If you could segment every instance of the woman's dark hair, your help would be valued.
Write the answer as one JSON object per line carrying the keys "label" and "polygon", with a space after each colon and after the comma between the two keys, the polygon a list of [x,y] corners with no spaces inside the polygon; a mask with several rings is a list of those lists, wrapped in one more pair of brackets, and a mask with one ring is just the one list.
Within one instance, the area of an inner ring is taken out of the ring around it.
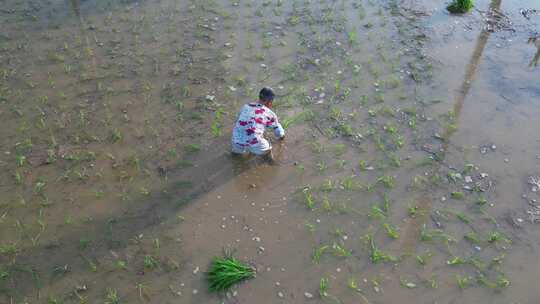
{"label": "woman's dark hair", "polygon": [[275,95],[272,89],[266,87],[262,89],[261,90],[259,94],[259,99],[263,101],[273,101]]}

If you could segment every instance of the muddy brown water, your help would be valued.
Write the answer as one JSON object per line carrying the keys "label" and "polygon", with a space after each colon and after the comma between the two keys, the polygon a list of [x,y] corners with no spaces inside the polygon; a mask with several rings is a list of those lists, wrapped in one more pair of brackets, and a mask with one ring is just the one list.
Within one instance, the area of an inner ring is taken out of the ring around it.
{"label": "muddy brown water", "polygon": [[[539,210],[536,188],[527,183],[530,176],[540,175],[540,144],[536,128],[539,106],[540,6],[536,1],[477,1],[470,14],[449,16],[442,1],[307,1],[214,1],[92,1],[36,1],[6,0],[0,7],[0,104],[2,152],[0,158],[0,303],[481,303],[538,303],[540,228],[534,219]],[[270,166],[256,159],[232,159],[228,152],[230,132],[239,106],[255,99],[261,86],[272,86],[277,94],[275,109],[288,132],[285,143],[273,143],[277,165]],[[256,278],[236,286],[227,294],[209,294],[204,274],[211,259],[226,248],[257,270]],[[329,280],[326,292],[320,290],[321,279]]]}

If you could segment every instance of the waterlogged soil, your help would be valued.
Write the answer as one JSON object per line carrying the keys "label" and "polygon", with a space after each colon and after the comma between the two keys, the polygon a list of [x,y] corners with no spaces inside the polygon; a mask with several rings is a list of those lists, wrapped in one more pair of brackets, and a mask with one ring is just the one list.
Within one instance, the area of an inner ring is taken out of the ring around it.
{"label": "waterlogged soil", "polygon": [[[0,303],[537,303],[540,295],[538,288],[540,233],[539,185],[534,182],[540,171],[540,143],[536,126],[539,110],[540,5],[535,1],[476,1],[472,12],[462,15],[449,15],[442,1],[307,1],[188,0],[116,1],[38,1],[6,0],[0,9],[0,167]],[[230,132],[240,106],[255,99],[262,86],[272,86],[277,96],[273,107],[287,131],[286,141],[272,143],[277,164],[270,165],[255,158],[231,158],[229,151]],[[205,274],[211,259],[226,251],[256,269],[256,277],[223,294],[209,294]]]}

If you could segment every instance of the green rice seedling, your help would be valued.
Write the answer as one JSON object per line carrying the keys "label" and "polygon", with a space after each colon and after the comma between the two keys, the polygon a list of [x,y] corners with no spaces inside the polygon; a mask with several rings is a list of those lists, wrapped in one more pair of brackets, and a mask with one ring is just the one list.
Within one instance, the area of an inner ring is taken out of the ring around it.
{"label": "green rice seedling", "polygon": [[225,257],[214,257],[211,262],[208,272],[206,274],[206,278],[209,284],[209,292],[224,292],[231,288],[234,285],[242,281],[256,277],[255,276],[255,270],[234,258],[230,253],[225,253]]}
{"label": "green rice seedling", "polygon": [[401,83],[400,79],[394,75],[392,75],[387,79],[385,80],[384,84],[386,88],[390,89],[394,89],[399,87]]}
{"label": "green rice seedling", "polygon": [[347,281],[347,287],[352,290],[357,291],[361,291],[361,290],[358,285],[358,283],[356,279],[352,277],[350,277]]}
{"label": "green rice seedling", "polygon": [[384,223],[383,226],[388,236],[393,239],[397,239],[399,238],[399,234],[395,228],[389,224],[388,223]]}
{"label": "green rice seedling", "polygon": [[326,278],[321,278],[319,284],[319,294],[321,298],[325,298],[328,297],[328,279]]}
{"label": "green rice seedling", "polygon": [[330,212],[332,210],[332,206],[329,200],[327,195],[325,194],[322,201],[321,206],[324,211]]}
{"label": "green rice seedling", "polygon": [[403,147],[404,143],[404,137],[401,135],[397,133],[395,133],[392,139],[393,142],[396,147],[399,148]]}
{"label": "green rice seedling", "polygon": [[473,6],[473,0],[454,0],[447,6],[447,10],[451,13],[456,14],[462,14],[467,12],[471,10]]}
{"label": "green rice seedling", "polygon": [[385,193],[383,193],[383,209],[385,213],[389,213],[390,211],[390,199],[389,199],[387,194]]}
{"label": "green rice seedling", "polygon": [[346,164],[346,161],[344,160],[337,160],[336,163],[337,168],[341,170],[343,170]]}
{"label": "green rice seedling", "polygon": [[349,45],[352,46],[356,45],[357,43],[357,32],[354,30],[352,30],[347,33]]}
{"label": "green rice seedling", "polygon": [[321,143],[317,142],[313,142],[311,146],[312,146],[314,152],[317,153],[322,153],[324,151],[324,147]]}
{"label": "green rice seedling", "polygon": [[14,176],[13,174],[15,181],[15,182],[17,185],[21,185],[22,184],[24,179],[22,174],[18,171],[15,171]]}
{"label": "green rice seedling", "polygon": [[398,260],[396,257],[386,254],[377,248],[374,242],[373,237],[372,235],[367,235],[368,239],[370,248],[370,254],[369,254],[371,262],[375,264],[382,261],[383,262],[397,262]]}
{"label": "green rice seedling", "polygon": [[335,255],[333,256],[345,258],[351,256],[351,252],[340,245],[336,243],[333,243],[332,248],[332,253]]}
{"label": "green rice seedling", "polygon": [[110,136],[110,140],[114,143],[115,143],[122,140],[123,137],[121,132],[120,131],[120,130],[115,128],[115,129],[112,130]]}
{"label": "green rice seedling", "polygon": [[89,244],[90,246],[91,241],[85,238],[81,238],[79,241],[79,249],[83,250],[87,248],[88,248]]}
{"label": "green rice seedling", "polygon": [[120,303],[120,299],[118,295],[118,293],[116,289],[108,288],[106,293],[105,302],[103,303],[108,304],[118,304]]}
{"label": "green rice seedling", "polygon": [[83,258],[86,262],[87,263],[90,270],[90,271],[95,272],[99,271],[98,270],[97,264],[93,261],[83,256]]}
{"label": "green rice seedling", "polygon": [[149,255],[145,255],[143,259],[143,264],[145,268],[153,269],[158,267],[159,265],[157,261],[153,256]]}
{"label": "green rice seedling", "polygon": [[321,191],[326,192],[332,192],[330,191],[334,190],[334,184],[331,179],[326,179],[322,184],[320,187]]}
{"label": "green rice seedling", "polygon": [[351,176],[343,178],[340,182],[341,187],[345,190],[349,191],[354,190],[355,187],[354,178],[353,176]]}
{"label": "green rice seedling", "polygon": [[[384,103],[385,101],[385,97],[383,93],[381,92],[374,95],[374,99],[376,103]],[[374,69],[376,70],[372,70],[372,73],[378,75],[378,70]],[[377,77],[376,75],[375,77]]]}
{"label": "green rice seedling", "polygon": [[510,283],[509,279],[505,277],[505,276],[501,274],[502,275],[498,275],[496,281],[496,285],[498,289],[502,289],[507,287],[511,284]]}
{"label": "green rice seedling", "polygon": [[323,161],[316,163],[316,167],[317,169],[320,173],[324,172],[327,168],[327,166],[325,162]]}
{"label": "green rice seedling", "polygon": [[383,126],[383,130],[390,134],[396,134],[398,131],[397,126],[391,123],[388,123]]}
{"label": "green rice seedling", "polygon": [[305,205],[309,210],[313,210],[315,205],[312,195],[309,188],[305,188],[302,192],[303,192],[303,196]]}
{"label": "green rice seedling", "polygon": [[471,276],[463,277],[459,276],[461,275],[456,275],[456,280],[457,284],[460,289],[464,289],[472,285],[473,281],[473,279]]}
{"label": "green rice seedling", "polygon": [[328,245],[323,245],[316,248],[315,249],[312,255],[312,259],[313,263],[318,264],[319,264],[320,260],[322,256],[326,251],[329,247]]}
{"label": "green rice seedling", "polygon": [[116,262],[116,266],[118,269],[125,270],[127,269],[127,265],[126,261],[120,260]]}
{"label": "green rice seedling", "polygon": [[263,53],[259,52],[255,54],[255,59],[259,61],[264,61],[266,57],[267,56]]}
{"label": "green rice seedling", "polygon": [[191,153],[191,154],[199,152],[201,150],[201,146],[197,144],[189,144],[184,147],[186,148],[184,148],[187,153]]}
{"label": "green rice seedling", "polygon": [[502,254],[498,256],[492,258],[489,264],[489,268],[490,267],[500,266],[502,263],[505,257],[505,254]]}
{"label": "green rice seedling", "polygon": [[4,268],[0,269],[0,282],[4,281],[9,278],[10,274],[9,271],[5,270],[3,269]]}
{"label": "green rice seedling", "polygon": [[425,265],[428,263],[432,256],[432,253],[428,251],[426,253],[422,255],[418,255],[416,256],[416,260],[419,264],[424,266]]}
{"label": "green rice seedling", "polygon": [[466,224],[470,224],[473,220],[469,217],[463,213],[457,212],[459,213],[455,213],[456,217],[464,223]]}
{"label": "green rice seedling", "polygon": [[408,125],[412,130],[416,130],[417,126],[417,121],[416,117],[411,117],[408,121]]}
{"label": "green rice seedling", "polygon": [[462,265],[466,263],[466,261],[457,256],[455,256],[445,262],[447,263],[445,264],[450,265]]}
{"label": "green rice seedling", "polygon": [[474,164],[465,164],[464,168],[462,172],[464,174],[468,174],[472,172],[475,168]]}
{"label": "green rice seedling", "polygon": [[17,166],[19,167],[23,167],[26,161],[26,156],[17,154],[15,157],[16,163]]}
{"label": "green rice seedling", "polygon": [[401,167],[401,162],[399,156],[393,153],[388,153],[387,156],[389,159],[392,166],[397,168]]}
{"label": "green rice seedling", "polygon": [[365,171],[367,167],[367,162],[364,160],[359,160],[358,162],[358,166],[361,171]]}
{"label": "green rice seedling", "polygon": [[476,257],[470,257],[466,262],[476,268],[478,271],[483,272],[486,270],[487,266],[482,260]]}
{"label": "green rice seedling", "polygon": [[426,225],[424,224],[420,233],[420,240],[423,241],[434,241],[438,240],[442,241],[446,243],[455,242],[457,242],[455,238],[447,234],[443,231],[439,229],[427,229]]}
{"label": "green rice seedling", "polygon": [[37,194],[42,194],[44,189],[45,188],[47,183],[46,182],[43,178],[39,177],[34,185],[34,192]]}
{"label": "green rice seedling", "polygon": [[221,132],[222,127],[220,123],[216,121],[212,121],[210,126],[211,134],[215,137],[220,137],[222,133]]}
{"label": "green rice seedling", "polygon": [[451,198],[455,199],[456,200],[463,200],[464,196],[464,193],[459,191],[453,191],[455,192],[451,192]]}
{"label": "green rice seedling", "polygon": [[139,295],[139,299],[144,301],[145,300],[149,300],[150,298],[150,296],[148,294],[148,288],[145,284],[141,283],[137,283],[135,286],[135,287],[137,290]]}
{"label": "green rice seedling", "polygon": [[474,232],[470,232],[464,235],[464,239],[471,243],[472,244],[477,244],[481,243],[481,241],[478,235]]}
{"label": "green rice seedling", "polygon": [[387,175],[383,175],[385,176],[382,176],[377,179],[377,183],[379,183],[383,185],[385,187],[389,189],[394,187],[394,177]]}
{"label": "green rice seedling", "polygon": [[476,201],[475,203],[479,206],[482,207],[480,206],[485,206],[487,203],[487,199],[484,197],[479,197]]}
{"label": "green rice seedling", "polygon": [[493,231],[488,234],[488,238],[487,240],[489,243],[496,244],[503,242],[507,244],[511,244],[511,240],[506,237],[501,233],[497,231]]}
{"label": "green rice seedling", "polygon": [[373,204],[375,205],[372,205],[368,213],[368,217],[374,219],[381,220],[386,219],[386,214],[377,204]]}
{"label": "green rice seedling", "polygon": [[306,221],[304,224],[307,230],[312,233],[315,232],[316,228],[315,225],[310,223]]}
{"label": "green rice seedling", "polygon": [[16,243],[12,243],[10,244],[1,244],[0,247],[0,254],[3,255],[7,255],[9,256],[17,254],[19,252],[19,248]]}
{"label": "green rice seedling", "polygon": [[334,147],[334,152],[336,156],[341,156],[345,152],[346,146],[343,144],[336,144]]}

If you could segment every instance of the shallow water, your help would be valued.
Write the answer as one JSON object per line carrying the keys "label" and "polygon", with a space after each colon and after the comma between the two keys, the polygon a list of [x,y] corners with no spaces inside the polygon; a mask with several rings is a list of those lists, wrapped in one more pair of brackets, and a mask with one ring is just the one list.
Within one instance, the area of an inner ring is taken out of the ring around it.
{"label": "shallow water", "polygon": [[[0,303],[272,303],[537,303],[540,294],[535,285],[540,272],[537,192],[528,177],[540,175],[540,147],[535,126],[540,90],[537,62],[540,50],[538,2],[532,1],[477,1],[472,12],[462,16],[448,15],[444,4],[431,1],[211,1],[23,1],[7,0],[0,10],[0,104],[2,151],[0,158]],[[275,167],[253,159],[232,159],[228,153],[229,137],[236,113],[243,103],[254,100],[261,86],[273,86],[278,96],[273,106],[288,131],[285,143],[274,142]],[[257,269],[257,277],[222,295],[208,294],[204,274],[212,257],[226,249]],[[328,279],[328,290],[320,290],[321,279]]]}

